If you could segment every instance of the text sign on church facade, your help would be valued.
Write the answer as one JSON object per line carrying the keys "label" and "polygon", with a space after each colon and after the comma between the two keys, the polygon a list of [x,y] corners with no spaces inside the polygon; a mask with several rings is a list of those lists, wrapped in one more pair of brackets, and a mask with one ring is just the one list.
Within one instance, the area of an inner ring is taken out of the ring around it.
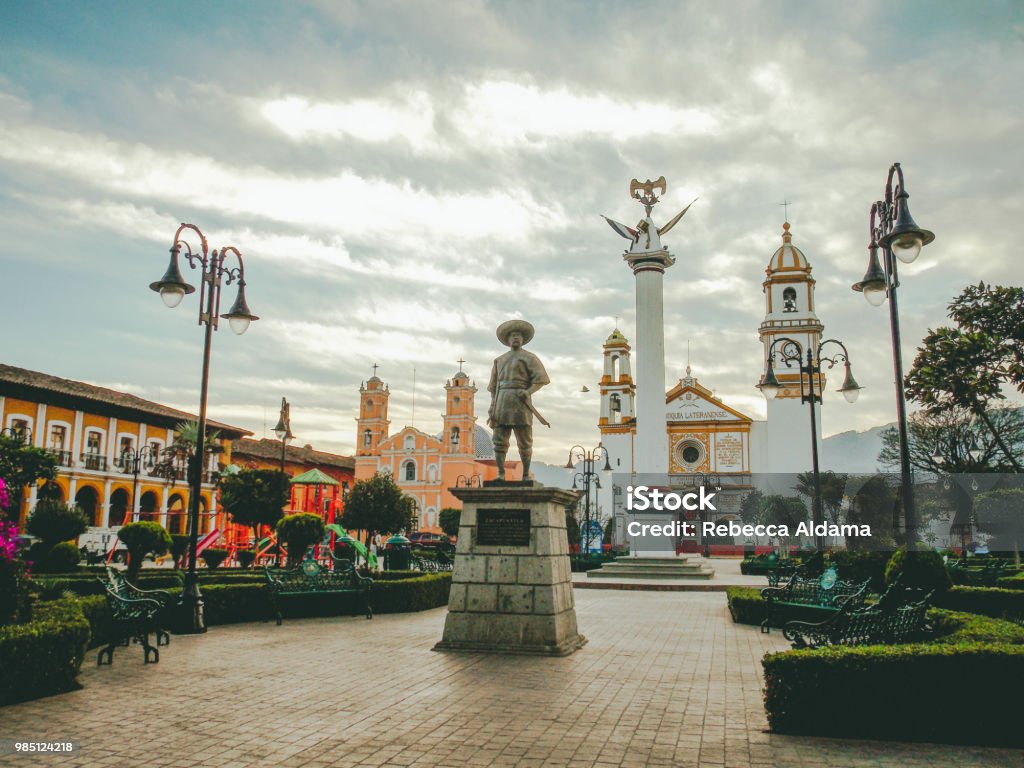
{"label": "text sign on church facade", "polygon": [[697,405],[691,408],[680,408],[673,403],[674,409],[666,413],[666,419],[670,422],[701,421],[724,421],[737,419],[734,415],[724,410],[711,408],[711,409]]}
{"label": "text sign on church facade", "polygon": [[477,530],[476,543],[480,545],[503,546],[528,546],[530,542],[530,509],[519,509],[494,508],[490,509],[477,509]]}

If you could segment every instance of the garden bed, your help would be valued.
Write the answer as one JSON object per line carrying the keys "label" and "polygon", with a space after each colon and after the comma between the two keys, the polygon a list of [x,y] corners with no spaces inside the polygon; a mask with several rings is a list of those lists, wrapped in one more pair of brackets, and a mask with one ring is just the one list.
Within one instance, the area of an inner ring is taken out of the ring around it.
{"label": "garden bed", "polygon": [[997,746],[1024,746],[1024,732],[1019,725],[1019,708],[1014,699],[1000,694],[960,696],[955,689],[960,683],[983,685],[996,692],[1003,681],[1024,680],[1024,629],[1002,620],[935,609],[928,613],[938,635],[929,642],[900,645],[880,645],[785,651],[766,655],[762,661],[765,673],[765,708],[771,730],[778,733],[844,737],[913,740]]}

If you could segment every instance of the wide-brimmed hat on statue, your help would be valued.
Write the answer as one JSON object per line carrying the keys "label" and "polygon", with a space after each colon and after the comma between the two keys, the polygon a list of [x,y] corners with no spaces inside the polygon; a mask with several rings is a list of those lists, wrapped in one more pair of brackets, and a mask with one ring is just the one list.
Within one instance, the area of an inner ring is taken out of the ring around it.
{"label": "wide-brimmed hat on statue", "polygon": [[524,345],[528,343],[533,338],[535,331],[534,327],[529,322],[519,319],[513,319],[505,322],[498,326],[496,333],[498,339],[506,346],[510,346],[509,337],[513,332],[519,332],[522,336]]}

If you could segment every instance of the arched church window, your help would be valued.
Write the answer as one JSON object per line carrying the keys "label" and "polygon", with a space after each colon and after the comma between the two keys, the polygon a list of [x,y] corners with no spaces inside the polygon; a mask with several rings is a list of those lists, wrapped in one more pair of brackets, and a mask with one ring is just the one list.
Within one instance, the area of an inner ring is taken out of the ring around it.
{"label": "arched church window", "polygon": [[613,412],[621,412],[621,398],[619,394],[612,394],[610,398],[610,410]]}
{"label": "arched church window", "polygon": [[795,289],[791,287],[787,287],[783,292],[783,312],[797,312],[796,298],[797,298]]}
{"label": "arched church window", "polygon": [[416,477],[416,464],[412,461],[407,461],[403,466],[403,478],[407,481],[415,481]]}
{"label": "arched church window", "polygon": [[454,408],[457,408],[461,402],[459,397],[455,395],[452,399],[452,404]]}
{"label": "arched church window", "polygon": [[415,437],[412,435],[407,435],[404,440],[404,448],[407,450],[413,450],[415,447]]}
{"label": "arched church window", "polygon": [[450,442],[453,447],[458,446],[460,441],[460,428],[457,426],[453,426],[451,430]]}
{"label": "arched church window", "polygon": [[367,429],[363,433],[363,447],[369,447],[372,442],[372,434],[371,430]]}

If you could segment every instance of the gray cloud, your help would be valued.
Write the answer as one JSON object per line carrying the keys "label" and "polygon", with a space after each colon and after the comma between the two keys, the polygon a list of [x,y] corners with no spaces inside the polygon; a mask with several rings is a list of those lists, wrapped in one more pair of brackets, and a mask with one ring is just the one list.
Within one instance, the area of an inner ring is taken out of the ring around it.
{"label": "gray cloud", "polygon": [[234,243],[246,254],[249,302],[262,319],[242,339],[220,332],[215,342],[210,414],[263,433],[264,411],[289,395],[300,440],[343,451],[353,447],[357,389],[375,361],[392,387],[392,425],[412,419],[411,372],[416,367],[416,426],[439,430],[444,384],[462,356],[481,390],[497,348],[493,326],[518,313],[538,326],[534,347],[555,379],[537,400],[555,426],[538,444],[543,458],[556,463],[570,444],[595,442],[600,348],[617,317],[626,336],[634,337],[632,276],[621,260],[622,244],[598,214],[633,223],[641,209],[626,196],[629,178],[667,176],[670,190],[654,217],[664,221],[698,194],[702,197],[666,240],[679,262],[665,275],[667,386],[684,371],[688,340],[694,373],[728,402],[758,416],[763,268],[780,241],[783,197],[789,200],[794,239],[814,264],[819,312],[828,334],[847,341],[865,394],[854,407],[835,400],[825,407],[826,434],[893,420],[888,317],[848,289],[866,267],[867,213],[893,160],[904,162],[914,216],[938,238],[905,274],[900,296],[907,365],[925,329],[943,323],[946,303],[968,282],[1020,283],[1015,244],[1022,220],[1020,128],[1023,80],[1019,10],[1011,4],[975,7],[887,4],[726,3],[716,13],[697,3],[437,3],[328,3],[291,7],[256,4],[239,20],[214,7],[194,29],[156,8],[132,8],[110,21],[85,8],[47,21],[39,8],[5,9],[0,58],[0,225],[7,236],[0,263],[6,283],[47,286],[44,312],[37,296],[13,296],[2,307],[7,362],[74,378],[116,383],[185,409],[198,398],[200,343],[193,301],[168,314],[144,286],[161,274],[176,222],[195,221],[215,245]]}

